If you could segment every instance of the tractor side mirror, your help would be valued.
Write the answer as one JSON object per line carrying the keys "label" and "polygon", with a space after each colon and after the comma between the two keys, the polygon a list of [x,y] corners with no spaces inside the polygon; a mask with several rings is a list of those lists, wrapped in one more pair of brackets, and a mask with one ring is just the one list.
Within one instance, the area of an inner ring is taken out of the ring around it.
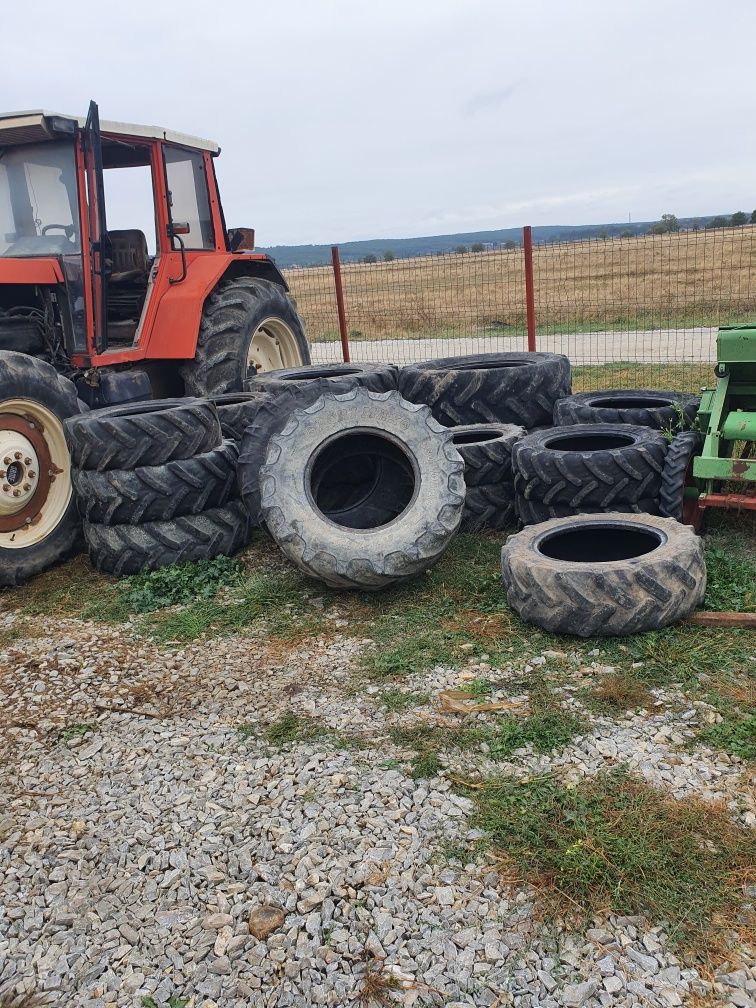
{"label": "tractor side mirror", "polygon": [[173,221],[169,226],[169,233],[170,237],[190,234],[191,227],[189,222]]}
{"label": "tractor side mirror", "polygon": [[228,230],[227,237],[230,252],[243,251],[253,251],[255,246],[255,233],[254,229],[248,228],[233,228]]}

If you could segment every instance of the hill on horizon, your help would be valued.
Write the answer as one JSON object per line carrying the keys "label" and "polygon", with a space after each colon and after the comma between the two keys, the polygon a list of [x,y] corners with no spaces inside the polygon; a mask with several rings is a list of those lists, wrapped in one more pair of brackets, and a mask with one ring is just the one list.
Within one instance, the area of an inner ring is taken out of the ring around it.
{"label": "hill on horizon", "polygon": [[[367,255],[374,255],[380,260],[387,251],[397,258],[442,254],[455,251],[460,245],[469,249],[472,244],[480,243],[487,247],[498,248],[510,241],[519,246],[522,241],[522,227],[406,238],[382,238],[339,243],[341,262],[360,262]],[[533,242],[538,243],[561,241],[576,241],[595,238],[609,238],[647,234],[657,221],[581,225],[542,225],[533,227]],[[331,244],[259,246],[256,251],[267,253],[283,268],[315,266],[331,263]],[[710,215],[678,219],[681,229],[703,228],[717,216]]]}

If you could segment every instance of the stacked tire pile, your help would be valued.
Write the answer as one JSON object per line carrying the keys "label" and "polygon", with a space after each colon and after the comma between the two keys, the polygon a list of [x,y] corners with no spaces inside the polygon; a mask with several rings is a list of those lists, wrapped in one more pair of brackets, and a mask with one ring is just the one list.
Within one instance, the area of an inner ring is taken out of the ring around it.
{"label": "stacked tire pile", "polygon": [[236,476],[238,448],[233,440],[223,438],[216,407],[205,399],[162,399],[109,407],[67,420],[66,435],[73,465],[72,478],[91,563],[100,571],[121,575],[156,569],[166,565],[236,553],[248,543],[252,523],[239,497]]}
{"label": "stacked tire pile", "polygon": [[405,367],[399,373],[398,389],[407,401],[429,405],[434,418],[452,430],[453,440],[465,463],[466,496],[461,528],[466,531],[503,530],[516,522],[515,474],[513,467],[513,450],[528,430],[551,425],[555,404],[570,393],[572,368],[566,356],[548,353],[511,353],[483,354],[433,360]]}
{"label": "stacked tire pile", "polygon": [[672,510],[671,499],[681,502],[680,460],[682,449],[698,444],[698,436],[692,432],[674,433],[693,423],[699,400],[689,394],[651,390],[609,390],[574,394],[554,403],[554,428],[529,434],[514,448],[513,459],[517,513],[521,523],[527,525],[571,515],[606,512],[659,514],[678,517]]}

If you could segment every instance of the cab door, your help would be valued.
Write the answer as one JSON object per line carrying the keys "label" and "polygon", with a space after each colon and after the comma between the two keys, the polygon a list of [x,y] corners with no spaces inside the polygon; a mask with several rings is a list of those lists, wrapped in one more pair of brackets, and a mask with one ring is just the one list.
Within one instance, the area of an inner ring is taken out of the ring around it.
{"label": "cab door", "polygon": [[93,352],[101,353],[107,348],[107,272],[106,261],[109,257],[109,242],[107,230],[104,191],[102,150],[98,106],[91,100],[85,126],[82,135],[87,196],[89,235],[89,264],[92,286],[93,318]]}

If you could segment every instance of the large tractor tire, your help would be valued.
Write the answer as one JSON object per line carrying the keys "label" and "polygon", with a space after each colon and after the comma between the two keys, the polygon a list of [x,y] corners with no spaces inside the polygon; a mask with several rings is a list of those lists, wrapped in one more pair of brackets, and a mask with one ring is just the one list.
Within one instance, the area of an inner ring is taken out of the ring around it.
{"label": "large tractor tire", "polygon": [[80,521],[72,490],[70,457],[64,434],[63,421],[79,413],[80,407],[73,383],[58,374],[52,365],[21,353],[3,350],[0,354],[0,587],[17,585],[63,560],[77,549],[80,539]]}
{"label": "large tractor tire", "polygon": [[238,277],[221,283],[206,301],[202,315],[195,357],[181,366],[180,371],[188,395],[202,396],[245,391],[245,381],[255,373],[310,364],[310,354],[303,323],[292,299],[281,286],[270,281],[251,277]]}
{"label": "large tractor tire", "polygon": [[463,461],[452,442],[452,435],[434,420],[428,407],[408,403],[395,391],[379,393],[359,387],[342,394],[327,393],[306,408],[296,410],[285,427],[271,437],[260,479],[262,516],[270,532],[286,556],[305,573],[335,588],[376,590],[397,584],[426,570],[441,557],[459,525],[464,501]]}
{"label": "large tractor tire", "polygon": [[552,633],[590,636],[621,636],[659,629],[685,618],[701,603],[707,584],[702,542],[688,526],[681,525],[671,519],[643,514],[608,513],[559,518],[529,527],[509,538],[501,553],[502,577],[509,604],[522,619]]}

